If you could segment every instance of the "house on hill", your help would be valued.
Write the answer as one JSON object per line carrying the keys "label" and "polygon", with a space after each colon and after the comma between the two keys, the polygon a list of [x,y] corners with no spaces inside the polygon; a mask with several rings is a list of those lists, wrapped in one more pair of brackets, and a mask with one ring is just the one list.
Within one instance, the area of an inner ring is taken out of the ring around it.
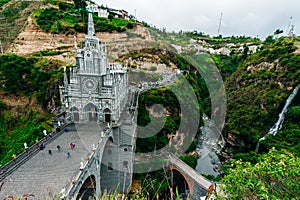
{"label": "house on hill", "polygon": [[99,17],[108,18],[109,15],[111,15],[115,18],[118,18],[128,20],[132,18],[133,17],[128,15],[130,14],[128,12],[124,10],[120,10],[106,7],[102,5],[101,6],[93,2],[87,2],[87,9],[92,11],[94,13],[98,15]]}

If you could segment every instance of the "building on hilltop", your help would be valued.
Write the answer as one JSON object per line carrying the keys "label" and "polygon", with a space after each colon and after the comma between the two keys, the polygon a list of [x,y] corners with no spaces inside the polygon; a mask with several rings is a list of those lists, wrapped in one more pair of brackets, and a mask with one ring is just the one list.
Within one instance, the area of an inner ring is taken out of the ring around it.
{"label": "building on hilltop", "polygon": [[120,117],[121,113],[125,106],[128,92],[128,81],[127,68],[119,63],[108,63],[106,52],[106,44],[102,42],[96,37],[93,20],[91,11],[89,12],[88,21],[88,32],[85,38],[85,45],[83,49],[78,49],[76,43],[76,37],[74,37],[74,43],[76,59],[76,66],[70,68],[70,73],[68,78],[66,68],[64,75],[64,86],[60,86],[61,101],[67,115],[69,121],[75,122],[87,122],[91,121],[100,122],[117,123]]}
{"label": "building on hilltop", "polygon": [[109,14],[110,14],[115,18],[126,19],[124,20],[134,19],[134,17],[133,16],[129,16],[129,14],[128,12],[124,10],[121,10],[105,7],[103,5],[99,6],[99,5],[93,2],[87,2],[87,8],[90,12],[91,11],[100,17],[104,18],[108,18]]}

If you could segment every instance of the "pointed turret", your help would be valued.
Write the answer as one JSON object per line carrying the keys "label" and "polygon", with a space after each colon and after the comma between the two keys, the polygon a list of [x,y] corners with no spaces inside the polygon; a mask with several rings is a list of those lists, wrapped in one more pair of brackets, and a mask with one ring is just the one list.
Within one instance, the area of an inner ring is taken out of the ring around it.
{"label": "pointed turret", "polygon": [[66,67],[64,67],[64,84],[65,90],[67,90],[68,84],[68,80],[66,71]]}
{"label": "pointed turret", "polygon": [[92,13],[93,12],[89,11],[88,20],[88,36],[94,36],[95,35],[95,31],[94,26]]}

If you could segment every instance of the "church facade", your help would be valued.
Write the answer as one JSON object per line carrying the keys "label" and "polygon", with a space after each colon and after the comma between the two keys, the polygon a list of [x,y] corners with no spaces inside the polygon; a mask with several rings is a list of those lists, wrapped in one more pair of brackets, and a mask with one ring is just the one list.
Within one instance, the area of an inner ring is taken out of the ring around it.
{"label": "church facade", "polygon": [[123,65],[119,63],[107,63],[106,44],[102,42],[96,37],[93,20],[91,11],[89,12],[88,23],[88,31],[85,37],[85,43],[84,48],[80,49],[77,48],[76,37],[74,37],[74,43],[76,59],[76,66],[70,68],[69,77],[67,74],[66,67],[64,73],[64,86],[60,86],[60,92],[62,105],[65,110],[69,121],[75,122],[99,122],[118,123],[122,110],[124,109],[127,102],[128,86],[128,79],[127,68]]}

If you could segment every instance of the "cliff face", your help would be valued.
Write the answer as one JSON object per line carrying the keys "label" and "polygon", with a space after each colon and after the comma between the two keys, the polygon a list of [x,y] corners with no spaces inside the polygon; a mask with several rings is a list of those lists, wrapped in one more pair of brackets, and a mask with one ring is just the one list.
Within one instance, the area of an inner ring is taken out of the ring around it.
{"label": "cliff face", "polygon": [[228,101],[227,108],[227,120],[225,130],[226,137],[231,145],[246,150],[254,150],[256,143],[260,137],[267,133],[277,120],[280,113],[288,97],[292,92],[295,87],[300,81],[300,59],[298,43],[293,40],[286,38],[282,38],[270,44],[266,45],[258,52],[249,56],[242,62],[241,62],[237,71],[226,80],[226,86]]}
{"label": "cliff face", "polygon": [[[27,55],[35,53],[42,51],[65,51],[59,55],[49,56],[48,59],[53,59],[60,60],[68,64],[75,64],[74,49],[74,36],[76,36],[79,49],[81,45],[80,42],[84,41],[85,33],[75,33],[74,35],[58,34],[46,33],[39,29],[32,18],[32,15],[30,15],[27,20],[26,25],[24,28],[9,47],[6,53],[13,53],[19,55]],[[119,55],[125,54],[132,50],[140,49],[146,47],[152,40],[149,32],[147,28],[138,25],[138,26],[129,32],[119,33],[114,32],[110,33],[100,32],[96,33],[97,37],[102,41],[107,43],[108,47],[108,51],[109,59],[113,60],[118,58]]]}

